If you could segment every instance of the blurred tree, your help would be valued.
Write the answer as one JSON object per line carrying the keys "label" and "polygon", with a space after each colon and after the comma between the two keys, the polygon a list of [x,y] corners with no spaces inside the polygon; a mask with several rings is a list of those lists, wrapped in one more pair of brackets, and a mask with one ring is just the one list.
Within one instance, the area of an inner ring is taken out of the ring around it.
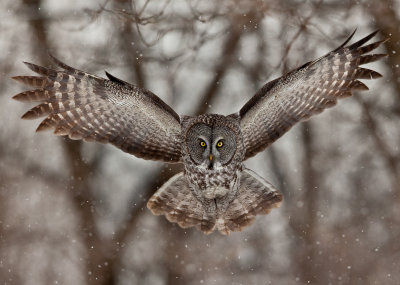
{"label": "blurred tree", "polygon": [[[259,173],[267,174],[285,195],[283,209],[266,217],[260,217],[252,227],[242,233],[224,237],[218,235],[204,236],[196,230],[183,230],[165,221],[163,217],[151,217],[146,210],[146,202],[156,189],[182,167],[175,165],[155,166],[134,182],[123,177],[138,176],[140,165],[133,157],[127,168],[122,155],[117,158],[119,166],[110,165],[110,157],[116,157],[110,148],[92,144],[89,152],[83,143],[62,138],[58,140],[64,151],[56,160],[54,169],[43,164],[40,158],[51,159],[44,145],[32,146],[37,137],[26,136],[23,131],[8,131],[23,125],[19,120],[11,126],[2,123],[0,130],[5,134],[0,141],[0,249],[0,280],[6,280],[7,284],[27,284],[34,271],[42,271],[42,284],[49,284],[61,280],[76,280],[75,284],[275,284],[291,284],[296,282],[308,284],[397,284],[400,279],[400,253],[397,239],[400,234],[398,204],[400,200],[399,151],[399,61],[398,1],[387,0],[362,2],[322,1],[184,1],[116,0],[103,2],[87,1],[89,6],[79,11],[66,10],[69,4],[38,0],[22,0],[21,4],[10,0],[0,11],[4,15],[12,14],[11,24],[18,26],[12,37],[3,41],[15,42],[0,65],[1,71],[7,77],[16,72],[14,56],[20,53],[32,53],[41,64],[49,64],[47,50],[57,55],[69,51],[76,57],[92,56],[87,71],[112,62],[125,80],[146,88],[162,90],[175,107],[184,113],[234,112],[265,82],[337,46],[346,34],[357,25],[362,32],[377,28],[392,39],[385,44],[389,55],[384,79],[377,82],[370,90],[378,96],[358,96],[325,113],[317,120],[301,124],[263,154],[249,161]],[[40,208],[40,203],[32,203],[28,209],[18,194],[30,191],[40,193],[44,187],[52,189],[53,196],[41,199],[52,201],[58,197],[69,208],[57,215],[56,205]],[[119,183],[130,183],[126,204],[120,206],[120,219],[115,218],[116,214],[105,211],[105,204],[112,204],[113,187]],[[70,266],[56,267],[54,260],[59,257],[40,244],[40,258],[36,258],[34,248],[38,240],[43,240],[67,256],[71,247],[79,249]],[[77,245],[69,247],[73,234],[65,224],[67,217],[79,236]],[[12,93],[7,85],[0,84],[3,94]],[[0,119],[8,119],[11,113],[4,111]],[[53,7],[65,5],[61,12]],[[106,41],[96,41],[105,35]],[[111,226],[104,220],[112,220]]]}

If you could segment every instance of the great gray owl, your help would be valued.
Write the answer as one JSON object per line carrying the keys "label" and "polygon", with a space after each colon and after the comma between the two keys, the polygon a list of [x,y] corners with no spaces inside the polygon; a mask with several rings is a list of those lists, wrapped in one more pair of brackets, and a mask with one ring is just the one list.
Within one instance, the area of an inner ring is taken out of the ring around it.
{"label": "great gray owl", "polygon": [[283,197],[272,185],[244,166],[243,162],[269,146],[295,124],[336,104],[338,99],[351,96],[353,90],[368,90],[367,86],[358,80],[377,78],[381,74],[359,66],[380,59],[385,54],[367,54],[385,41],[364,45],[378,33],[374,32],[354,44],[346,46],[354,33],[338,48],[318,59],[307,63],[281,77],[266,84],[236,113],[226,116],[214,114],[205,114],[198,116],[180,116],[158,97],[151,92],[125,82],[107,73],[108,80],[70,67],[54,58],[54,63],[62,69],[58,71],[29,63],[25,65],[41,76],[18,76],[13,78],[18,81],[35,87],[36,89],[15,95],[14,100],[42,102],[24,114],[22,118],[29,119],[46,116],[36,131],[53,129],[56,135],[67,135],[72,139],[110,143],[123,150],[140,158],[184,164],[184,172],[177,174],[164,184],[149,200],[147,206],[155,215],[165,215],[169,221],[177,223],[184,228],[195,226],[207,234],[216,229],[225,234],[231,231],[239,231],[254,221],[256,214],[266,214],[281,203]]}

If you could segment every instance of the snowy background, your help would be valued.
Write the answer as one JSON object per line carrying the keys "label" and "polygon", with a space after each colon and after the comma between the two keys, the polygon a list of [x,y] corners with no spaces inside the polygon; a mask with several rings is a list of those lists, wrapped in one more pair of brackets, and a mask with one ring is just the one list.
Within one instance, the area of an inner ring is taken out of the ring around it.
{"label": "snowy background", "polygon": [[[0,10],[0,215],[0,284],[325,284],[400,284],[400,0],[367,1],[225,0],[218,1],[182,0],[88,0],[2,0]],[[30,106],[11,100],[12,96],[27,89],[11,80],[11,76],[32,74],[21,62],[25,61],[50,66],[48,51],[73,67],[103,76],[105,70],[126,81],[150,89],[181,114],[216,113],[229,114],[235,112],[266,82],[337,47],[356,28],[355,41],[377,29],[381,30],[378,38],[391,37],[379,51],[389,53],[388,58],[368,66],[385,75],[381,79],[365,82],[371,89],[339,102],[338,106],[297,126],[264,152],[245,162],[247,166],[268,180],[284,193],[285,200],[281,207],[267,216],[258,217],[255,223],[242,232],[224,236],[216,233],[206,236],[194,229],[184,230],[160,217],[153,216],[145,205],[147,200],[179,167],[135,158],[111,146],[73,141],[46,133],[34,133],[39,121],[23,121],[19,118]]]}

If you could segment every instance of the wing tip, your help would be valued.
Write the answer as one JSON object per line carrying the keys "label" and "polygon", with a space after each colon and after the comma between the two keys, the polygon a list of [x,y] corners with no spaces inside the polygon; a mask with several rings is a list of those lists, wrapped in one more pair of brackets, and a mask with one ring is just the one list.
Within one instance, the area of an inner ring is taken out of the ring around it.
{"label": "wing tip", "polygon": [[66,64],[57,58],[50,52],[47,53],[52,62],[57,66],[60,67],[65,70],[69,71],[74,72],[76,69]]}
{"label": "wing tip", "polygon": [[30,110],[26,112],[21,116],[21,119],[26,120],[32,120],[37,118],[36,113],[32,112],[32,110]]}
{"label": "wing tip", "polygon": [[349,86],[351,91],[355,91],[356,90],[361,91],[365,91],[369,90],[369,87],[365,84],[362,82],[358,80],[354,80],[352,84]]}
{"label": "wing tip", "polygon": [[372,71],[372,73],[370,79],[376,79],[381,78],[384,76],[380,73],[375,71]]}
{"label": "wing tip", "polygon": [[26,100],[26,95],[25,97],[24,93],[20,93],[18,94],[17,94],[12,97],[12,99],[20,102],[24,102],[28,100]]}
{"label": "wing tip", "polygon": [[330,52],[336,52],[342,48],[352,39],[355,34],[357,30],[357,26],[354,30],[346,39],[342,44],[332,51]]}
{"label": "wing tip", "polygon": [[48,125],[43,125],[41,124],[36,128],[35,132],[37,133],[47,131],[51,129],[51,127],[46,126]]}
{"label": "wing tip", "polygon": [[[376,30],[364,37],[352,44],[348,46],[347,46],[350,50],[352,49],[356,49],[362,46],[374,37],[380,30]],[[376,45],[377,48],[382,42],[383,41],[378,41],[372,45]]]}
{"label": "wing tip", "polygon": [[25,76],[12,76],[11,79],[21,83],[23,83],[23,77]]}
{"label": "wing tip", "polygon": [[115,83],[124,85],[128,85],[130,84],[110,74],[109,72],[105,71],[105,73],[109,80],[110,80]]}
{"label": "wing tip", "polygon": [[23,61],[23,65],[24,63],[30,70],[31,68],[31,70],[36,72],[36,71],[38,68],[38,66],[32,63],[25,61]]}

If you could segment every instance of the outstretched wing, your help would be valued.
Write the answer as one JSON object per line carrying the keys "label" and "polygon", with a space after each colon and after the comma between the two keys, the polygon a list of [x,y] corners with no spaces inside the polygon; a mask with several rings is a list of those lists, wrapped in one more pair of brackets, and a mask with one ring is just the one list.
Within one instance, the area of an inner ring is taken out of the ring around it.
{"label": "outstretched wing", "polygon": [[86,141],[95,141],[103,143],[110,143],[124,151],[144,159],[159,160],[170,162],[179,162],[181,155],[180,137],[181,129],[179,116],[165,103],[158,97],[149,91],[127,83],[114,77],[107,73],[109,80],[72,68],[56,59],[52,58],[57,65],[64,70],[58,71],[29,63],[25,63],[29,68],[41,76],[18,76],[12,78],[18,81],[32,86],[36,89],[17,94],[13,98],[20,101],[41,102],[23,115],[22,119],[34,119],[43,116],[47,116],[38,127],[37,131],[53,129],[56,135],[67,135],[72,139],[82,139]]}
{"label": "outstretched wing", "polygon": [[313,115],[321,112],[325,109],[334,106],[339,99],[351,96],[353,90],[368,90],[367,86],[357,79],[374,79],[382,76],[378,73],[370,69],[361,68],[360,66],[377,60],[387,55],[384,54],[366,54],[379,46],[384,40],[367,45],[363,45],[376,35],[377,31],[351,45],[345,46],[352,37],[354,33],[339,47],[321,58],[308,63],[289,73],[264,85],[242,108],[239,113],[241,119],[240,124],[246,150],[245,158],[251,157],[263,150],[279,138],[299,121],[305,120]]}

